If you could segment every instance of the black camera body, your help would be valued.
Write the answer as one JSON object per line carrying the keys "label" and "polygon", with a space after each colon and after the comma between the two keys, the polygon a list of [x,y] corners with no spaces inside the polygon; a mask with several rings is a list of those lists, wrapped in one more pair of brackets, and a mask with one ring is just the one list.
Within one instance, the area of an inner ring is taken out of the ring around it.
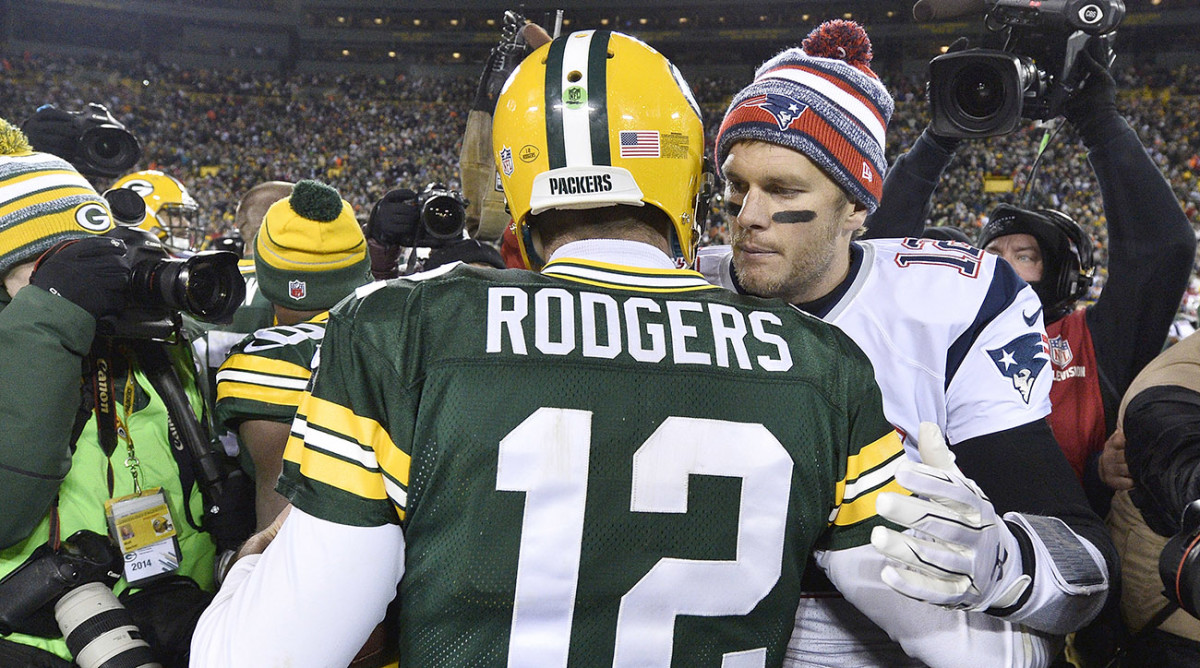
{"label": "black camera body", "polygon": [[1047,120],[1061,115],[1064,103],[1082,85],[1084,72],[1078,58],[1086,49],[1098,63],[1108,66],[1113,61],[1112,42],[1126,11],[1123,0],[987,0],[988,10],[985,24],[989,31],[1003,35],[1005,39],[1001,49],[979,48],[948,53],[934,58],[929,65],[929,96],[932,115],[931,128],[937,134],[949,137],[972,138],[1002,135],[1014,131],[1022,119]]}
{"label": "black camera body", "polygon": [[110,112],[103,104],[89,103],[85,109],[78,111],[63,111],[50,106],[41,108],[21,126],[35,149],[56,155],[70,162],[85,176],[117,177],[133,168],[141,158],[141,149],[138,140]]}
{"label": "black camera body", "polygon": [[449,245],[461,239],[465,225],[467,200],[460,192],[452,190],[439,183],[431,183],[419,194],[410,189],[400,188],[389,191],[373,206],[366,228],[367,236],[386,246],[394,246],[435,248]]}
{"label": "black camera body", "polygon": [[181,326],[181,313],[186,313],[199,320],[207,322],[227,322],[245,299],[245,282],[238,268],[238,255],[228,251],[204,251],[186,258],[173,258],[153,234],[135,227],[118,225],[107,235],[124,241],[127,247],[126,255],[131,266],[130,279],[130,306],[114,317],[101,318],[97,325],[97,332],[105,337],[169,341]]}
{"label": "black camera body", "polygon": [[108,537],[83,529],[61,542],[59,550],[55,551],[47,544],[40,545],[26,561],[0,580],[0,636],[17,632],[43,637],[58,637],[61,633],[54,616],[54,604],[66,593],[82,585],[97,582],[111,588],[120,577],[124,565],[121,553]]}

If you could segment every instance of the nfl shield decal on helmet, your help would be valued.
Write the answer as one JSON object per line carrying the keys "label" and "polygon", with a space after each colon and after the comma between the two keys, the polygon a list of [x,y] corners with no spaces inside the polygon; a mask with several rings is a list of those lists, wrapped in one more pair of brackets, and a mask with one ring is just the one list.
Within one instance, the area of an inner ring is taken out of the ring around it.
{"label": "nfl shield decal on helmet", "polygon": [[999,348],[986,350],[1000,373],[1012,381],[1014,389],[1020,393],[1024,402],[1028,405],[1035,380],[1050,359],[1049,349],[1045,335],[1037,333],[1027,333]]}
{"label": "nfl shield decal on helmet", "polygon": [[306,288],[306,282],[302,280],[290,280],[288,284],[289,296],[293,299],[300,300],[305,298],[307,293]]}
{"label": "nfl shield decal on helmet", "polygon": [[504,146],[499,153],[502,170],[506,176],[512,176],[514,169],[513,154],[511,148],[507,146]]}
{"label": "nfl shield decal on helmet", "polygon": [[1069,342],[1061,337],[1056,336],[1052,339],[1050,339],[1049,344],[1051,359],[1054,365],[1060,368],[1066,368],[1073,359],[1073,354]]}

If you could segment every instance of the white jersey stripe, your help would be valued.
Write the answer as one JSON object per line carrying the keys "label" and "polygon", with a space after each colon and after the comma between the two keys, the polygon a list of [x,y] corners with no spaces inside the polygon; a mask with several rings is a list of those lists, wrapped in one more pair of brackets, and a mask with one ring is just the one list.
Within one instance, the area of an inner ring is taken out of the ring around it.
{"label": "white jersey stripe", "polygon": [[368,469],[374,471],[380,470],[378,462],[373,451],[354,441],[336,436],[316,429],[311,429],[306,421],[298,416],[293,423],[292,430],[297,436],[302,437],[306,446],[330,454],[355,462]]}
{"label": "white jersey stripe", "polygon": [[226,369],[218,372],[216,377],[218,383],[227,381],[244,383],[285,389],[302,390],[306,388],[308,379],[282,377],[232,369]]}

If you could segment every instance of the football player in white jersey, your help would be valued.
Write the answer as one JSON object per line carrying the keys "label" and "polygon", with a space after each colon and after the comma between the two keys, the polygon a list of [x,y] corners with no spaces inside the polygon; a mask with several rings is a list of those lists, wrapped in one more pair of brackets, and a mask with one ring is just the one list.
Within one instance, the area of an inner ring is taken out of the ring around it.
{"label": "football player in white jersey", "polygon": [[[716,163],[725,180],[725,199],[733,214],[732,247],[701,248],[696,267],[713,282],[742,293],[780,298],[843,329],[872,359],[888,419],[904,436],[907,453],[917,460],[917,428],[922,421],[935,422],[945,433],[962,471],[990,498],[996,521],[987,529],[1001,531],[1017,549],[980,555],[951,532],[921,525],[929,512],[956,507],[952,492],[911,489],[934,502],[917,510],[880,500],[879,513],[911,529],[903,534],[881,531],[872,542],[886,559],[884,581],[913,601],[867,612],[874,619],[902,617],[916,632],[900,635],[904,650],[825,583],[808,582],[813,597],[800,609],[789,653],[794,665],[827,665],[832,656],[849,665],[917,665],[905,653],[930,666],[1048,665],[1060,649],[1062,636],[1086,624],[1101,609],[1117,566],[1113,546],[1099,518],[1091,511],[1044,418],[1049,413],[1050,359],[1037,295],[1006,265],[967,244],[929,239],[853,241],[867,214],[878,206],[884,169],[884,132],[894,104],[869,66],[870,44],[863,30],[851,22],[833,21],[813,30],[801,49],[788,49],[758,68],[754,82],[735,96],[717,135]],[[1020,568],[1025,580],[999,599],[980,601],[967,564],[988,561],[993,572]],[[980,519],[965,512],[956,519],[971,523]]]}

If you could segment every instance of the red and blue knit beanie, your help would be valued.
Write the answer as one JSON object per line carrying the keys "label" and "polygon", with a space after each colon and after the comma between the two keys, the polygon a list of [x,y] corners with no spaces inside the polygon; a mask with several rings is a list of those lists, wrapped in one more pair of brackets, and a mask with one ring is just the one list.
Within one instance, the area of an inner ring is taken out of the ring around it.
{"label": "red and blue knit beanie", "polygon": [[823,23],[809,34],[800,47],[787,49],[757,68],[754,82],[735,95],[721,125],[716,142],[716,160],[718,172],[733,145],[740,140],[757,140],[792,148],[809,158],[856,200],[873,212],[878,206],[886,164],[884,154],[885,131],[895,106],[892,97],[869,66],[872,56],[870,40],[862,27],[853,21],[835,20]]}

